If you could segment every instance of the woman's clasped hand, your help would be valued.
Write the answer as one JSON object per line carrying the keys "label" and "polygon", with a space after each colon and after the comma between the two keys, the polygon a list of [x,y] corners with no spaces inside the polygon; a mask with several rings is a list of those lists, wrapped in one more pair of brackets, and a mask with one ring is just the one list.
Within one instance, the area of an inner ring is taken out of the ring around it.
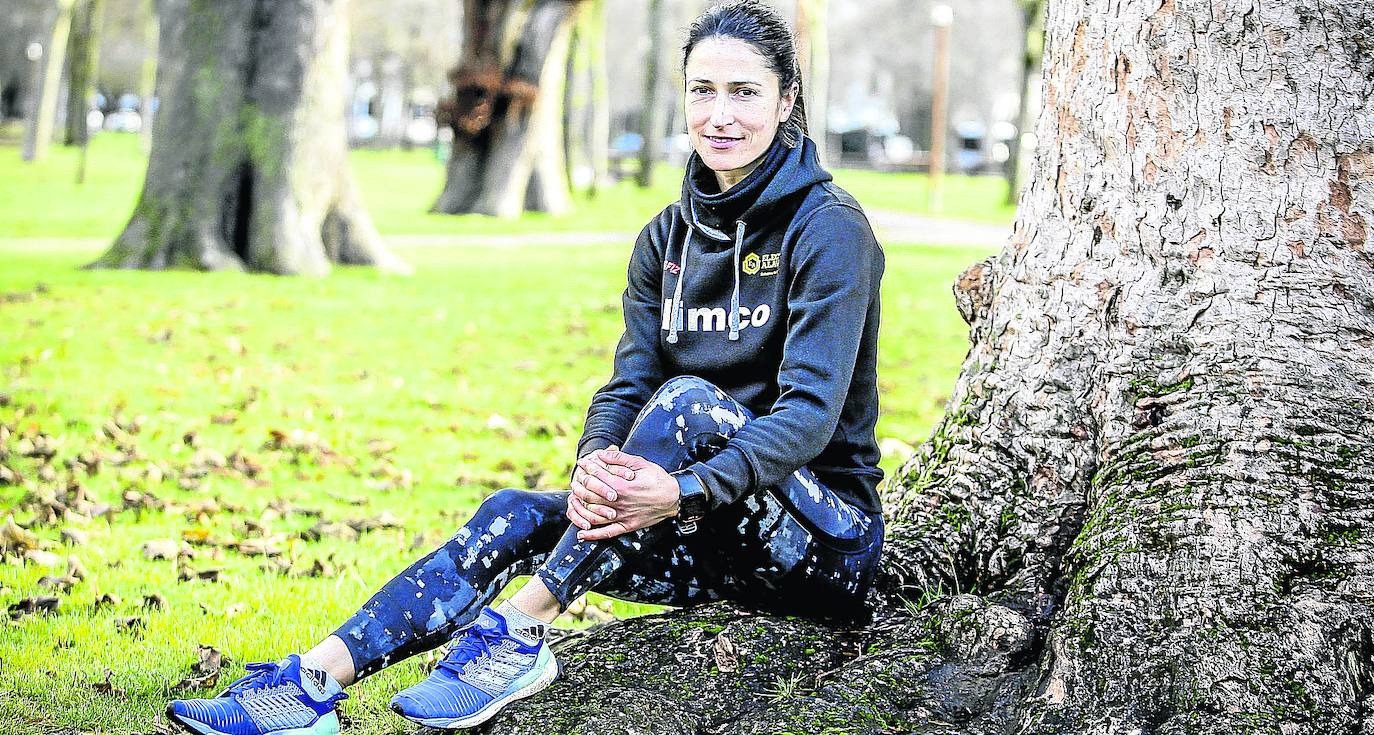
{"label": "woman's clasped hand", "polygon": [[578,459],[571,482],[566,515],[579,529],[577,536],[579,540],[602,540],[652,525],[677,515],[679,507],[679,488],[676,479],[660,466],[640,456],[624,452],[614,445],[588,453]]}

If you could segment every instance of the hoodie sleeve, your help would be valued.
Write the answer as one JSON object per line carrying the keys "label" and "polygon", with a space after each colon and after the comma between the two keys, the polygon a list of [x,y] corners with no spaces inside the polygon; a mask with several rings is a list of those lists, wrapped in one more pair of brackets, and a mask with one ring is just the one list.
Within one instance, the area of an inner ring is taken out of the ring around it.
{"label": "hoodie sleeve", "polygon": [[680,482],[697,482],[704,486],[713,510],[759,488],[776,485],[820,454],[833,437],[849,389],[870,304],[878,295],[885,257],[862,210],[844,203],[828,204],[814,211],[802,225],[789,259],[788,322],[778,380],[780,392],[769,413],[749,421],[734,434],[718,454],[674,474]]}
{"label": "hoodie sleeve", "polygon": [[655,229],[662,218],[657,217],[645,226],[637,238],[627,269],[627,285],[622,294],[622,305],[625,328],[616,348],[612,377],[592,398],[577,449],[578,458],[592,451],[614,444],[622,446],[638,413],[665,380],[658,342],[661,308],[662,259],[655,250]]}

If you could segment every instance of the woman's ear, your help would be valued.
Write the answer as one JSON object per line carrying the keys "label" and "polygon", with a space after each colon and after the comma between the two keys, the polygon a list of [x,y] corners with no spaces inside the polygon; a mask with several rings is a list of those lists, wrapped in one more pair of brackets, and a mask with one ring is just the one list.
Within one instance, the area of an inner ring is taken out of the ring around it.
{"label": "woman's ear", "polygon": [[789,119],[799,91],[799,85],[795,83],[789,88],[788,92],[781,97],[780,120],[784,121]]}

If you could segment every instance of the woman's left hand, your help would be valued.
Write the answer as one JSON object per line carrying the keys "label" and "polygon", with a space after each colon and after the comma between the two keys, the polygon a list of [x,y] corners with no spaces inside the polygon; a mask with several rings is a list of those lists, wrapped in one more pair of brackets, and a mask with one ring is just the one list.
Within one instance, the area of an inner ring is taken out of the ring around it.
{"label": "woman's left hand", "polygon": [[617,450],[605,450],[599,453],[601,460],[609,464],[623,465],[634,471],[632,481],[610,473],[597,462],[585,457],[576,462],[587,476],[584,483],[588,489],[604,496],[607,489],[614,491],[615,501],[599,501],[615,510],[615,520],[587,529],[578,529],[578,540],[602,540],[652,525],[678,515],[680,490],[676,479],[660,466],[640,456]]}

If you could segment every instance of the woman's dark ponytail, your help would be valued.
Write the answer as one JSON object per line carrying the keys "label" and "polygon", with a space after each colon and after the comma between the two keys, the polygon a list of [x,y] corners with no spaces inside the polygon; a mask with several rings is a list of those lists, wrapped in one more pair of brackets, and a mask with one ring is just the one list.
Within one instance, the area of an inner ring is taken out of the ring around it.
{"label": "woman's dark ponytail", "polygon": [[788,23],[775,9],[760,0],[725,0],[706,10],[690,24],[682,55],[682,67],[684,75],[688,58],[695,45],[703,39],[718,36],[738,39],[750,44],[765,59],[779,80],[779,93],[784,96],[794,84],[797,89],[797,95],[789,117],[780,123],[777,133],[788,147],[795,147],[808,132],[799,62],[794,36]]}

